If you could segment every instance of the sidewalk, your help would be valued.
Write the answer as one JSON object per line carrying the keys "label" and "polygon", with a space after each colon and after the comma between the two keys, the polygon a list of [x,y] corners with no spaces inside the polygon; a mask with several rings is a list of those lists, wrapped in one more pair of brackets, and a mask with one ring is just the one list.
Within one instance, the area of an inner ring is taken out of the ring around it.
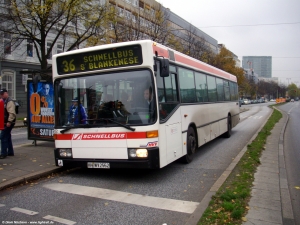
{"label": "sidewalk", "polygon": [[[8,156],[4,159],[0,159],[0,191],[6,188],[17,184],[44,176],[48,174],[54,173],[62,170],[63,169],[55,166],[54,155],[54,142],[44,141],[36,141],[37,145],[31,144],[26,144],[18,146],[14,146],[14,150],[15,156]],[[16,121],[15,128],[24,126],[22,121]]]}
{"label": "sidewalk", "polygon": [[261,164],[258,168],[254,176],[255,180],[253,184],[253,187],[249,204],[250,209],[246,216],[247,222],[244,222],[243,225],[295,225],[287,179],[283,149],[284,134],[286,125],[288,121],[288,116],[282,112],[283,118],[276,124],[266,142],[266,148],[262,153],[260,160]]}
{"label": "sidewalk", "polygon": [[[249,204],[250,209],[245,217],[248,220],[243,225],[294,225],[294,220],[287,180],[283,150],[283,143],[284,131],[289,117],[283,113],[282,119],[276,124],[266,142],[266,148],[263,152],[261,158],[261,163],[255,175],[254,187],[253,187]],[[5,188],[12,186],[19,183],[57,172],[62,170],[62,168],[56,167],[54,161],[54,142],[37,141],[37,145],[29,144],[15,147],[15,156],[6,158],[0,160],[0,191]],[[23,126],[23,121],[17,121],[15,127]]]}

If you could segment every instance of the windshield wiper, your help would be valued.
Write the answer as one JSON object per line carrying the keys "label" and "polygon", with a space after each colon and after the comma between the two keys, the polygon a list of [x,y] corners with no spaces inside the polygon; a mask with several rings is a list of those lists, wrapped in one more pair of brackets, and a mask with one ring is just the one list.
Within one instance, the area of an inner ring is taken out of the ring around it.
{"label": "windshield wiper", "polygon": [[87,119],[87,121],[109,121],[119,125],[129,130],[134,131],[135,131],[135,128],[133,128],[125,124],[120,123],[112,119],[108,118],[100,118],[96,119]]}
{"label": "windshield wiper", "polygon": [[121,126],[122,126],[127,129],[133,131],[135,131],[135,128],[133,128],[125,124],[120,123],[112,119],[106,119],[108,120]]}
{"label": "windshield wiper", "polygon": [[87,128],[94,127],[94,125],[86,124],[79,124],[75,126],[71,126],[64,129],[60,131],[60,133],[64,133],[69,130],[71,129],[82,128]]}

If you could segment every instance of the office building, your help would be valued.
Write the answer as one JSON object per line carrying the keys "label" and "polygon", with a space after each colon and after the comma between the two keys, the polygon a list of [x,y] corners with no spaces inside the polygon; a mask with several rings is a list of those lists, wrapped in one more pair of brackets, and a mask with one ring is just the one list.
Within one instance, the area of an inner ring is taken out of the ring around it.
{"label": "office building", "polygon": [[243,56],[242,61],[242,67],[245,69],[253,70],[259,77],[270,78],[272,78],[272,57],[270,56]]}

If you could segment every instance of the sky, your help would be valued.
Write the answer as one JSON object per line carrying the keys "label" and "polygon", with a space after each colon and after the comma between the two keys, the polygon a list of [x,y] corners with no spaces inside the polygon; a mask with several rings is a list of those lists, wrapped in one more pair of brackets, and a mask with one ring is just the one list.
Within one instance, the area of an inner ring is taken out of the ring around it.
{"label": "sky", "polygon": [[300,0],[156,0],[161,4],[188,22],[192,24],[210,36],[218,41],[218,44],[224,44],[226,48],[238,56],[241,62],[243,56],[272,56],[272,77],[278,77],[280,83],[289,84],[293,83],[300,87]]}

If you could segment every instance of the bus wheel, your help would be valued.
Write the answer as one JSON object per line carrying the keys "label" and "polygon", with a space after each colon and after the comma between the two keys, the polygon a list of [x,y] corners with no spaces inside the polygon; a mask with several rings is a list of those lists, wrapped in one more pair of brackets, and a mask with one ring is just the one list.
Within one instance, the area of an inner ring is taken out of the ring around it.
{"label": "bus wheel", "polygon": [[224,137],[226,138],[230,138],[232,133],[232,127],[231,118],[232,117],[228,116],[227,121],[227,132],[224,133]]}
{"label": "bus wheel", "polygon": [[195,135],[195,132],[193,128],[191,127],[189,127],[187,134],[187,140],[186,144],[187,148],[187,154],[182,158],[184,163],[189,163],[193,160],[194,154],[196,151],[197,147],[197,143]]}

